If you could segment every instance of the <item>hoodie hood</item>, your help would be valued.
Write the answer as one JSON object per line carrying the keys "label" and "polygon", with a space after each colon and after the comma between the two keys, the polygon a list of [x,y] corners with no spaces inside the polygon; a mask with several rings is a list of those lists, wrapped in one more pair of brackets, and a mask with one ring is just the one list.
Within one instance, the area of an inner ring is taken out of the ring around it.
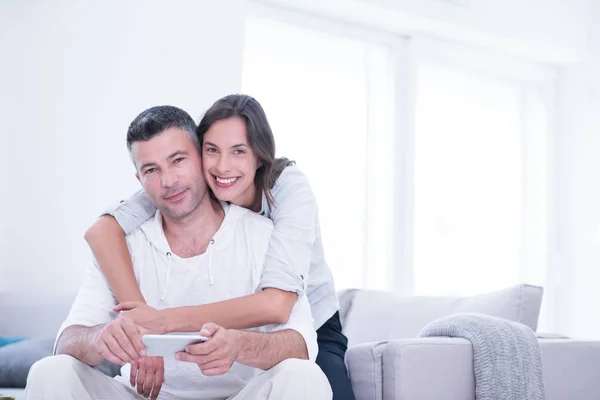
{"label": "hoodie hood", "polygon": [[[145,223],[140,228],[152,246],[162,253],[172,253],[171,249],[163,229],[163,221],[162,214],[158,209],[153,218]],[[235,224],[248,210],[239,206],[231,205],[225,202],[219,202],[224,211],[225,215],[220,227],[215,233],[211,239],[216,243],[223,237],[227,237],[227,233]]]}

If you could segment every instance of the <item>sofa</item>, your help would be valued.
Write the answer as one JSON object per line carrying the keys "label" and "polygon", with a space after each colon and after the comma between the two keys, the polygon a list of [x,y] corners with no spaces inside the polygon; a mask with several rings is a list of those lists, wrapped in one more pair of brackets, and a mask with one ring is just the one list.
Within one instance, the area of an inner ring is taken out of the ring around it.
{"label": "sofa", "polygon": [[[441,317],[459,313],[480,313],[519,322],[536,331],[543,292],[542,288],[523,284],[492,293],[477,296],[457,298],[449,297],[400,297],[390,293],[361,290],[347,290],[340,293],[340,313],[344,331],[349,341],[346,361],[356,400],[475,400],[475,387],[473,363],[473,350],[470,341],[457,338],[418,338],[419,331],[429,322]],[[537,333],[542,353],[545,392],[547,400],[600,400],[600,340],[574,340],[554,334]]]}
{"label": "sofa", "polygon": [[[399,399],[406,400],[475,400],[472,346],[467,340],[452,338],[418,338],[419,331],[429,322],[441,317],[457,313],[475,312],[516,321],[525,324],[536,332],[543,290],[536,286],[518,285],[497,292],[471,297],[402,297],[384,292],[352,289],[339,292],[340,314],[344,331],[349,341],[346,363],[357,400]],[[23,383],[29,365],[38,359],[50,354],[55,333],[68,312],[72,299],[69,295],[46,298],[18,295],[0,294],[0,337],[28,337],[25,341],[0,347],[0,396],[12,396],[19,400],[23,388],[3,387],[9,379],[11,385]],[[547,400],[600,400],[600,341],[570,339],[554,335],[538,334],[543,355],[544,380]]]}

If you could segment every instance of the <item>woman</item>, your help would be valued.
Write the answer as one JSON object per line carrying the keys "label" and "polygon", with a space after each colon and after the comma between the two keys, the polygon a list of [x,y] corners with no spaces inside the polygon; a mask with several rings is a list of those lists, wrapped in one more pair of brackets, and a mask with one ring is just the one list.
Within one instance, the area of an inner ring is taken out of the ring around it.
{"label": "woman", "polygon": [[[330,269],[325,262],[318,220],[316,201],[306,178],[291,162],[284,158],[275,158],[275,146],[272,132],[263,109],[255,99],[246,95],[231,95],[218,100],[205,114],[198,127],[204,177],[214,196],[221,200],[245,207],[264,215],[273,221],[274,227],[261,280],[260,291],[253,295],[221,302],[197,306],[184,315],[171,314],[169,318],[186,318],[199,328],[206,322],[214,322],[226,328],[241,329],[286,322],[297,297],[306,291],[317,330],[319,353],[316,361],[330,380],[335,399],[354,399],[344,362],[347,340],[341,331],[337,298]],[[137,285],[124,235],[134,230],[154,214],[155,210],[145,193],[140,192],[98,220],[86,233],[86,238],[99,264],[121,305],[116,309],[123,310],[133,309],[130,316],[142,324],[145,313],[136,311],[141,302],[146,303]]]}

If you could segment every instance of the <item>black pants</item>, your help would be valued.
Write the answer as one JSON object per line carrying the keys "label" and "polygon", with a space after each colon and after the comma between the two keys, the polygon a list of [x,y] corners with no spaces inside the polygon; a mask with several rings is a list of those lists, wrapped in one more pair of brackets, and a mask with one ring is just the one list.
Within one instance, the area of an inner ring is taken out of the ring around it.
{"label": "black pants", "polygon": [[333,400],[355,400],[354,396],[344,360],[347,347],[347,339],[342,332],[339,316],[339,312],[337,312],[317,330],[318,354],[316,362],[328,378],[333,392]]}

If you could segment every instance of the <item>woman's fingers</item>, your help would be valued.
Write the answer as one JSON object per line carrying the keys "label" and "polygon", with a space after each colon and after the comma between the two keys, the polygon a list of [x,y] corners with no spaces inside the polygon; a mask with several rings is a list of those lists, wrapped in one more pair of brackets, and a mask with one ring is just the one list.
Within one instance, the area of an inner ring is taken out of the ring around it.
{"label": "woman's fingers", "polygon": [[137,301],[125,301],[113,307],[113,311],[117,312],[122,311],[127,311],[146,305],[145,303]]}

